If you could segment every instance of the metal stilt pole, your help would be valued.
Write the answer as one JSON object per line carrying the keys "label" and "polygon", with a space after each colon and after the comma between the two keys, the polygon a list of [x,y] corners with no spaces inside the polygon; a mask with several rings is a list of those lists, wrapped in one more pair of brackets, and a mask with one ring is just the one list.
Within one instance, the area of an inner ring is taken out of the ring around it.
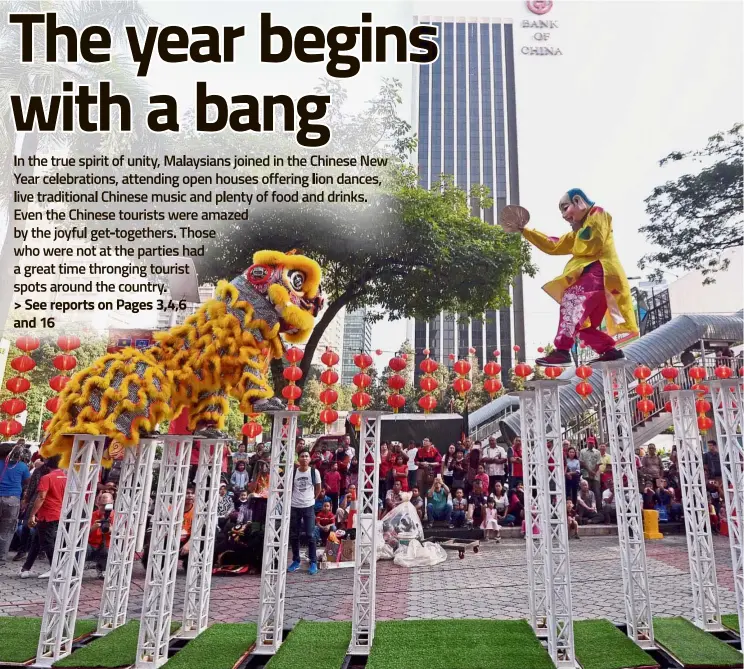
{"label": "metal stilt pole", "polygon": [[[513,394],[519,397],[525,495],[525,534],[527,558],[530,616],[530,623],[536,635],[543,637],[547,636],[547,621],[545,587],[545,552],[543,527],[545,527],[544,518],[544,510],[540,508],[538,456],[535,447],[535,391],[524,391]],[[533,526],[539,527],[539,534],[533,534]]]}
{"label": "metal stilt pole", "polygon": [[146,465],[145,483],[144,484],[141,508],[137,518],[137,524],[138,528],[135,548],[135,552],[142,552],[144,544],[152,487],[153,473],[157,452],[156,448],[152,448],[149,459]]}
{"label": "metal stilt pole", "polygon": [[707,631],[722,631],[714,554],[702,460],[701,444],[696,412],[694,391],[681,390],[669,392],[672,409],[675,437],[679,442],[678,459],[689,559],[693,605],[693,623]]}
{"label": "metal stilt pole", "polygon": [[710,381],[712,405],[717,433],[723,483],[725,505],[727,512],[727,521],[738,615],[740,639],[744,639],[744,547],[742,543],[742,519],[744,512],[744,445],[742,441],[744,437],[744,415],[741,408],[744,401],[740,380],[732,380]]}
{"label": "metal stilt pole", "polygon": [[183,621],[179,636],[193,638],[206,629],[208,625],[211,580],[217,519],[218,494],[223,452],[226,443],[222,440],[206,439],[199,439],[199,460],[196,475],[196,497],[191,536],[189,543],[189,555],[186,580]]}
{"label": "metal stilt pole", "polygon": [[283,641],[283,628],[288,545],[289,539],[291,500],[293,482],[294,460],[298,415],[296,411],[272,411],[273,422],[268,499],[263,552],[258,633],[254,654],[275,654]]}
{"label": "metal stilt pole", "polygon": [[358,491],[358,512],[356,516],[356,527],[355,558],[351,641],[348,651],[349,655],[369,655],[375,633],[375,616],[377,529],[379,486],[379,456],[382,412],[364,411],[361,415],[361,436],[359,450],[359,464],[361,475],[361,484]]}
{"label": "metal stilt pole", "polygon": [[162,437],[164,445],[155,506],[152,522],[151,539],[137,650],[136,669],[155,669],[167,661],[176,579],[180,549],[180,542],[191,450],[193,438],[189,436],[172,436]]}
{"label": "metal stilt pole", "polygon": [[574,669],[578,667],[575,656],[574,643],[565,488],[565,480],[559,396],[559,389],[567,381],[536,381],[530,384],[535,391],[535,445],[537,454],[539,505],[544,511],[544,524],[540,527],[541,537],[544,537],[546,609],[548,620],[548,651],[556,667]]}
{"label": "metal stilt pole", "polygon": [[59,521],[36,657],[36,666],[49,667],[71,652],[91,522],[91,518],[97,494],[98,480],[105,441],[105,436],[71,435],[74,439],[62,508]]}
{"label": "metal stilt pole", "polygon": [[140,516],[143,500],[149,496],[149,490],[145,490],[147,467],[157,447],[157,440],[149,438],[142,438],[137,446],[125,448],[113,522],[111,528],[111,540],[102,594],[97,633],[104,634],[124,624],[126,620],[132,570]]}
{"label": "metal stilt pole", "polygon": [[645,546],[643,532],[642,516],[633,438],[627,379],[625,371],[629,364],[626,360],[599,364],[602,374],[613,478],[626,614],[627,635],[640,646],[644,648],[655,647]]}

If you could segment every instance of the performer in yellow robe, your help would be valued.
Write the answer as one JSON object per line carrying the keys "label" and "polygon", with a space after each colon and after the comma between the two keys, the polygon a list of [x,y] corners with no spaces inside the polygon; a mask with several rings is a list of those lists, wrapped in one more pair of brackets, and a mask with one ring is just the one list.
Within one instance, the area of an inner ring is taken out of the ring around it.
{"label": "performer in yellow robe", "polygon": [[[572,227],[572,231],[557,239],[520,225],[522,234],[531,244],[549,255],[572,255],[561,275],[544,286],[544,290],[560,304],[560,317],[557,336],[554,341],[555,350],[545,357],[536,360],[537,365],[571,365],[570,351],[577,337],[600,356],[592,362],[619,360],[625,357],[622,351],[617,349],[612,335],[623,333],[637,333],[638,329],[628,281],[615,249],[611,215],[593,203],[581,189],[571,189],[559,200],[559,208],[563,217]],[[605,318],[606,332],[598,330]]]}

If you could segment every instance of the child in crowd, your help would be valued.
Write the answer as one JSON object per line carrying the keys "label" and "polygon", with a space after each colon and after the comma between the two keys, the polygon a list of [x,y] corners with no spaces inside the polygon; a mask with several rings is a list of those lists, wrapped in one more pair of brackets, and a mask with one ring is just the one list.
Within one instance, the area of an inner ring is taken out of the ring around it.
{"label": "child in crowd", "polygon": [[404,492],[408,492],[408,466],[403,455],[398,453],[395,460],[395,463],[392,468],[393,476],[393,481],[401,481],[401,490]]}
{"label": "child in crowd", "polygon": [[572,500],[567,500],[566,503],[567,520],[569,533],[569,539],[580,539],[579,534],[579,527],[574,506]]}
{"label": "child in crowd", "polygon": [[477,473],[474,478],[474,480],[480,480],[482,485],[482,489],[484,494],[488,495],[490,491],[489,488],[489,478],[485,471],[485,465],[479,463]]}
{"label": "child in crowd", "polygon": [[237,461],[236,468],[231,477],[230,481],[234,492],[237,492],[241,490],[246,489],[249,482],[248,472],[246,470],[246,461]]}
{"label": "child in crowd", "polygon": [[332,506],[334,513],[337,511],[339,503],[339,496],[341,489],[341,475],[339,472],[337,462],[331,462],[329,471],[325,473],[324,482],[326,493],[331,500]]}
{"label": "child in crowd", "polygon": [[331,509],[331,503],[328,501],[323,503],[321,511],[316,514],[316,524],[318,535],[320,545],[325,545],[327,541],[330,532],[337,530],[334,521],[335,517]]}
{"label": "child in crowd", "polygon": [[465,499],[462,487],[455,490],[455,496],[452,501],[453,506],[453,510],[451,518],[450,529],[464,526],[466,518],[467,508],[467,499]]}
{"label": "child in crowd", "polygon": [[423,522],[425,505],[424,500],[420,495],[418,487],[416,486],[412,487],[410,502],[415,508],[418,514],[420,520]]}
{"label": "child in crowd", "polygon": [[249,498],[247,490],[241,490],[238,494],[234,496],[234,503],[236,511],[240,510],[241,506],[248,503]]}
{"label": "child in crowd", "polygon": [[325,488],[321,487],[319,497],[315,500],[314,510],[316,514],[322,511],[324,504],[327,503],[331,504],[331,499],[326,493]]}
{"label": "child in crowd", "polygon": [[453,488],[460,488],[464,491],[466,486],[467,466],[463,450],[456,450],[455,459],[451,464],[452,472]]}
{"label": "child in crowd", "polygon": [[485,541],[495,538],[498,544],[500,541],[500,528],[498,522],[498,514],[495,505],[495,501],[493,497],[488,498],[487,506],[481,527],[484,531]]}

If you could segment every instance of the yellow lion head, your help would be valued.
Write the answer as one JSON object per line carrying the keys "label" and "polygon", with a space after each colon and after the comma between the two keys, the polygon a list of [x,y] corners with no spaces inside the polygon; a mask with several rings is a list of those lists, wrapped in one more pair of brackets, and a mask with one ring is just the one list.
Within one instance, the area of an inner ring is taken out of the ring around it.
{"label": "yellow lion head", "polygon": [[293,343],[301,343],[307,340],[314,326],[315,318],[323,307],[324,299],[320,291],[321,269],[317,262],[303,255],[264,250],[254,253],[253,264],[244,273],[245,278],[255,290],[265,296],[272,304],[280,316],[280,330],[286,341]]}

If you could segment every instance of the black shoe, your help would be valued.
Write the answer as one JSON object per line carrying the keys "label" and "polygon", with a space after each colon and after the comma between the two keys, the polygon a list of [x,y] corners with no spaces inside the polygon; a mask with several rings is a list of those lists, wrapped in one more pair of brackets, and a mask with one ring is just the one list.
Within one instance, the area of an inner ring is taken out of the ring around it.
{"label": "black shoe", "polygon": [[573,364],[570,353],[570,351],[557,349],[548,355],[542,358],[535,359],[535,365],[546,367],[549,366],[569,366]]}
{"label": "black shoe", "polygon": [[602,362],[607,362],[621,360],[625,359],[625,355],[620,349],[612,348],[588,363],[590,365]]}
{"label": "black shoe", "polygon": [[226,433],[221,431],[214,427],[204,427],[194,432],[193,437],[200,437],[206,439],[211,439],[224,440],[229,438],[229,435]]}
{"label": "black shoe", "polygon": [[23,552],[18,552],[14,558],[13,557],[13,561],[18,561],[25,560],[27,553],[26,551],[21,551]]}
{"label": "black shoe", "polygon": [[286,409],[286,405],[282,401],[275,397],[264,399],[260,399],[253,403],[252,409],[257,413],[269,411],[281,411]]}

